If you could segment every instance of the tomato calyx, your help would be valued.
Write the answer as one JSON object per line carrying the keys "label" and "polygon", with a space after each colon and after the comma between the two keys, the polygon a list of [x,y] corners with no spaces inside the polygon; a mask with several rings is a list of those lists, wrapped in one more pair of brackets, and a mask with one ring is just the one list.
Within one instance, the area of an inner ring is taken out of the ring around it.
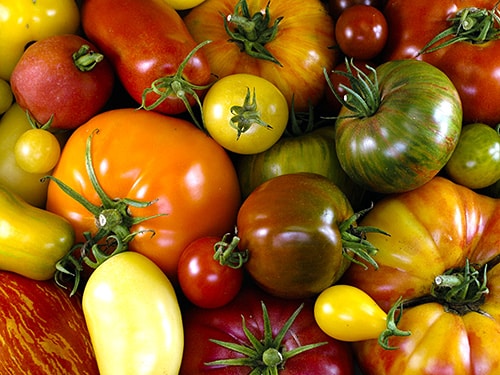
{"label": "tomato calyx", "polygon": [[[341,104],[352,112],[352,114],[343,116],[327,117],[331,119],[344,118],[362,118],[369,117],[375,114],[379,108],[381,103],[381,95],[377,76],[376,69],[368,65],[365,67],[372,73],[371,77],[346,59],[346,71],[338,70],[333,70],[332,73],[341,75],[347,78],[351,87],[341,83],[338,87],[346,92],[342,98],[338,93],[329,77],[328,71],[324,67],[323,72],[328,85],[334,96]],[[353,68],[357,74],[353,74]]]}
{"label": "tomato calyx", "polygon": [[304,345],[288,351],[282,346],[283,339],[302,309],[304,304],[300,305],[285,323],[276,336],[273,337],[271,324],[268,312],[264,302],[261,301],[261,305],[263,314],[264,332],[264,337],[260,340],[247,328],[244,316],[242,314],[242,328],[251,345],[244,345],[212,339],[210,341],[223,347],[233,351],[245,355],[241,358],[230,358],[217,360],[205,363],[206,366],[246,366],[251,368],[250,375],[264,374],[267,375],[278,375],[278,371],[284,368],[287,360],[292,357],[304,352],[318,347],[327,344],[327,342],[322,342]]}
{"label": "tomato calyx", "polygon": [[260,112],[257,107],[255,88],[254,88],[252,97],[250,91],[250,90],[247,86],[247,92],[244,101],[243,105],[239,106],[232,106],[230,110],[233,116],[230,120],[230,126],[237,131],[237,140],[240,138],[241,134],[249,130],[251,126],[255,125],[262,126],[267,129],[271,130],[273,127],[261,119]]}
{"label": "tomato calyx", "polygon": [[86,72],[90,71],[95,68],[96,65],[104,59],[103,55],[92,50],[91,50],[89,45],[84,44],[72,55],[73,61],[77,69],[82,72]]}
{"label": "tomato calyx", "polygon": [[[390,337],[401,336],[410,336],[412,332],[399,329],[397,326],[403,314],[404,302],[401,296],[391,308],[387,314],[386,325],[387,328],[379,334],[378,341],[379,345],[386,350],[395,350],[399,347],[390,346],[388,342]],[[399,314],[395,314],[399,311]]]}
{"label": "tomato calyx", "polygon": [[[391,235],[378,228],[371,226],[359,226],[355,225],[356,221],[370,210],[373,208],[373,202],[371,206],[354,214],[339,225],[339,230],[341,234],[342,242],[342,254],[351,261],[361,266],[365,269],[369,268],[363,263],[355,258],[358,257],[378,270],[378,265],[373,257],[378,251],[378,249],[366,239],[366,233],[377,233],[389,236]],[[350,256],[352,252],[356,256]]]}
{"label": "tomato calyx", "polygon": [[[91,183],[101,201],[101,205],[94,205],[68,185],[54,176],[47,176],[43,179],[49,179],[56,183],[63,191],[83,206],[94,215],[97,231],[94,235],[87,232],[83,234],[86,241],[82,244],[77,244],[57,263],[55,279],[59,281],[66,275],[74,277],[75,281],[72,293],[76,292],[80,278],[82,260],[93,269],[97,267],[109,257],[128,249],[128,243],[138,234],[148,231],[131,232],[131,227],[150,219],[164,215],[160,214],[144,217],[131,217],[128,207],[144,208],[155,203],[157,201],[141,201],[125,198],[113,199],[108,196],[100,185],[95,174],[91,153],[91,145],[94,134],[98,132],[98,128],[89,135],[86,143],[85,162],[87,173]],[[105,244],[106,252],[100,251],[102,240]],[[87,258],[90,251],[95,258],[95,262]],[[80,250],[80,255],[75,259],[75,250]],[[64,283],[58,282],[59,286]]]}
{"label": "tomato calyx", "polygon": [[498,12],[499,0],[491,10],[473,7],[464,8],[458,11],[455,16],[449,19],[451,26],[437,35],[430,41],[419,51],[419,55],[426,53],[430,53],[458,42],[469,42],[475,44],[485,43],[489,41],[500,39],[500,17]]}
{"label": "tomato calyx", "polygon": [[[200,124],[193,111],[191,104],[189,103],[188,96],[192,96],[195,100],[200,109],[202,105],[197,91],[202,91],[207,89],[214,83],[212,82],[206,85],[196,85],[186,80],[183,76],[183,72],[188,63],[197,51],[207,44],[211,43],[211,40],[205,40],[197,45],[185,58],[178,67],[178,69],[174,75],[159,78],[152,82],[151,87],[145,89],[142,94],[142,102],[140,108],[138,109],[153,110],[169,97],[178,97],[184,104],[193,121],[198,128],[203,129],[202,125]],[[149,94],[154,94],[159,97],[150,105],[146,105],[146,100]]]}
{"label": "tomato calyx", "polygon": [[[256,12],[252,17],[246,0],[239,0],[235,7],[234,13],[224,18],[224,26],[227,33],[230,37],[229,41],[236,43],[239,47],[241,52],[246,52],[249,56],[273,62],[281,66],[283,65],[265,48],[265,44],[275,39],[278,32],[278,26],[283,17],[276,18],[270,27],[270,11],[269,13],[270,2],[268,2],[264,12],[260,11]],[[229,28],[229,23],[235,24],[236,28],[234,31]]]}
{"label": "tomato calyx", "polygon": [[227,238],[232,235],[230,233],[226,233],[221,240],[214,244],[214,254],[213,259],[219,262],[223,266],[227,266],[234,269],[238,269],[242,267],[247,261],[249,256],[248,253],[248,249],[241,251],[237,248],[240,241],[240,238],[236,236],[237,235],[232,236],[231,242],[228,243]]}

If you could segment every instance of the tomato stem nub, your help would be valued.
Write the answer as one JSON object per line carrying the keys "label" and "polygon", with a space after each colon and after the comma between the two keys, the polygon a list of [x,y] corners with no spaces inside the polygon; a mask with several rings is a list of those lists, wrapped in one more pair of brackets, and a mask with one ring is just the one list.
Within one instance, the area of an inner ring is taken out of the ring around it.
{"label": "tomato stem nub", "polygon": [[82,72],[86,72],[90,71],[95,68],[96,65],[104,59],[104,56],[91,50],[89,45],[84,44],[72,55],[73,61],[76,67]]}
{"label": "tomato stem nub", "polygon": [[[387,328],[380,334],[378,338],[378,342],[384,349],[389,350],[394,350],[399,348],[397,347],[393,347],[388,344],[388,338],[395,336],[407,336],[411,335],[411,331],[405,331],[398,328],[397,325],[402,317],[403,311],[403,300],[401,296],[392,307],[387,314]],[[396,318],[396,313],[399,309],[399,313]]]}
{"label": "tomato stem nub", "polygon": [[262,126],[269,130],[273,129],[271,125],[262,120],[260,113],[258,110],[257,105],[255,87],[253,91],[253,96],[251,96],[249,88],[247,86],[247,92],[242,106],[233,106],[229,109],[234,116],[230,120],[230,126],[237,131],[237,140],[240,138],[241,134],[246,132],[251,126],[256,125]]}
{"label": "tomato stem nub", "polygon": [[232,238],[230,243],[227,242],[227,238],[232,234],[226,233],[221,240],[214,244],[214,250],[215,252],[213,258],[217,261],[223,266],[227,266],[234,269],[238,269],[242,267],[244,263],[246,263],[249,257],[248,248],[243,251],[239,251],[238,246],[240,238],[235,235]]}

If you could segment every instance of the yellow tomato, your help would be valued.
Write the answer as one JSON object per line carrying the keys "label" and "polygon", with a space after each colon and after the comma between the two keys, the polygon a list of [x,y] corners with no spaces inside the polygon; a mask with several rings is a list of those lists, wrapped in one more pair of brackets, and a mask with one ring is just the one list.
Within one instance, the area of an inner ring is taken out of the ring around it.
{"label": "yellow tomato", "polygon": [[289,111],[286,99],[277,87],[269,81],[256,75],[240,73],[227,76],[220,79],[211,86],[204,99],[202,109],[204,125],[211,137],[227,150],[240,154],[255,154],[267,150],[279,140],[287,126]]}
{"label": "yellow tomato", "polygon": [[13,94],[10,86],[8,82],[3,79],[0,78],[0,115],[1,115],[7,111],[10,107],[13,101]]}
{"label": "yellow tomato", "polygon": [[173,8],[177,10],[185,10],[193,8],[202,3],[205,0],[164,0],[164,2],[171,6]]}
{"label": "yellow tomato", "polygon": [[58,162],[61,150],[59,142],[54,134],[46,130],[38,128],[32,128],[23,133],[18,139],[15,144],[14,153],[17,164],[24,170],[30,173],[46,173],[51,171]]}
{"label": "yellow tomato", "polygon": [[99,369],[101,375],[178,375],[181,363],[184,345],[184,334],[180,310],[174,288],[161,269],[145,256],[134,251],[125,251],[109,258],[93,271],[84,289],[82,305]]}

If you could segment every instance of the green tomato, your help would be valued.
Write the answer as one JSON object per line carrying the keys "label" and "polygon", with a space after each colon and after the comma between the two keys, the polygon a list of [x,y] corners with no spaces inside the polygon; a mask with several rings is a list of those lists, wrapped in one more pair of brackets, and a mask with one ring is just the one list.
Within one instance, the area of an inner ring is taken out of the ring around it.
{"label": "green tomato", "polygon": [[0,78],[0,115],[5,113],[10,107],[12,105],[13,99],[13,95],[12,91],[8,82]]}
{"label": "green tomato", "polygon": [[15,144],[14,153],[17,164],[24,170],[30,173],[46,173],[52,170],[58,162],[61,150],[59,142],[54,134],[46,130],[38,128],[32,128],[23,133],[18,139]]}
{"label": "green tomato", "polygon": [[268,149],[280,139],[286,127],[288,120],[288,105],[284,96],[276,86],[264,78],[249,74],[233,74],[222,78],[213,84],[207,92],[203,102],[202,108],[204,125],[210,136],[224,148],[238,154],[252,154],[262,152]]}
{"label": "green tomato", "polygon": [[479,189],[487,187],[497,182],[500,178],[500,126],[495,129],[485,124],[479,123],[472,123],[464,126],[456,148],[445,167],[447,173],[451,180],[472,189]]}

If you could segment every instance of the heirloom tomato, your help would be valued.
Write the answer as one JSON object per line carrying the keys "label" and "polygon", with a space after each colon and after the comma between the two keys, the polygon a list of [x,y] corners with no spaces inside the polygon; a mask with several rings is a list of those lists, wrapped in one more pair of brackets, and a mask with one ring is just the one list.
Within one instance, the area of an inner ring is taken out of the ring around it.
{"label": "heirloom tomato", "polygon": [[379,226],[390,232],[391,237],[367,235],[367,239],[378,248],[376,259],[379,266],[378,270],[353,268],[347,269],[342,282],[365,290],[385,312],[402,296],[404,311],[397,327],[411,332],[410,336],[392,338],[392,343],[399,350],[385,350],[374,340],[361,341],[354,344],[357,357],[366,375],[454,374],[473,375],[500,374],[500,358],[496,344],[500,338],[500,213],[500,200],[480,195],[467,188],[442,177],[436,177],[428,183],[409,192],[391,195],[377,202],[372,210],[360,221],[360,225]]}
{"label": "heirloom tomato", "polygon": [[[201,44],[197,45],[177,11],[162,0],[85,0],[82,9],[82,23],[85,33],[100,49],[111,62],[122,84],[131,97],[144,108],[167,114],[178,114],[191,110],[191,106],[199,102],[199,98],[212,79],[210,69]],[[207,43],[207,37],[200,42]]]}
{"label": "heirloom tomato", "polygon": [[0,116],[2,115],[9,109],[13,102],[13,94],[9,83],[6,81],[0,78]]}
{"label": "heirloom tomato", "polygon": [[416,1],[408,0],[389,0],[384,11],[390,30],[384,59],[396,60],[403,59],[418,59],[429,62],[444,72],[454,84],[458,91],[462,102],[464,123],[481,122],[493,126],[500,122],[500,76],[498,72],[500,68],[500,41],[498,37],[500,30],[500,17],[497,0],[445,0],[441,1],[427,0]]}
{"label": "heirloom tomato", "polygon": [[82,301],[84,315],[101,375],[127,374],[132,375],[178,375],[183,353],[183,332],[181,312],[173,286],[161,269],[145,256],[135,252],[126,251],[109,258],[92,273],[84,289]]}
{"label": "heirloom tomato", "polygon": [[234,73],[246,73],[260,76],[272,82],[284,94],[290,106],[293,95],[297,111],[307,110],[309,103],[316,104],[322,96],[326,85],[322,75],[322,68],[332,69],[337,57],[334,47],[335,43],[333,22],[322,2],[318,0],[274,0],[270,2],[266,0],[206,0],[190,11],[184,18],[185,23],[196,41],[201,42],[207,39],[212,40],[204,49],[213,74],[221,78]]}
{"label": "heirloom tomato", "polygon": [[249,74],[233,74],[221,78],[210,87],[204,99],[202,108],[204,125],[209,134],[222,146],[232,152],[242,154],[252,154],[264,151],[276,143],[283,133],[286,127],[288,119],[288,107],[287,102],[283,95],[274,84],[264,78]]}
{"label": "heirloom tomato", "polygon": [[180,375],[221,374],[243,375],[258,374],[301,375],[308,374],[335,375],[354,375],[351,349],[348,344],[334,339],[323,333],[314,320],[313,300],[286,300],[270,296],[254,286],[248,284],[231,303],[219,308],[208,310],[190,306],[184,310],[185,350]]}
{"label": "heirloom tomato", "polygon": [[0,373],[7,374],[68,375],[68,374],[95,375],[99,374],[95,357],[79,298],[69,298],[65,291],[57,286],[53,281],[36,281],[10,272],[0,271],[0,308],[2,312],[2,318],[0,322]]}
{"label": "heirloom tomato", "polygon": [[497,126],[496,130],[485,124],[476,123],[465,125],[460,136],[457,146],[450,159],[445,166],[445,170],[449,177],[454,181],[472,189],[478,189],[487,187],[500,180],[500,125]]}
{"label": "heirloom tomato", "polygon": [[364,228],[354,225],[357,217],[344,193],[330,180],[318,174],[304,172],[285,174],[270,179],[257,187],[245,200],[238,211],[237,228],[240,239],[240,248],[249,250],[249,258],[244,266],[254,281],[270,294],[285,298],[297,298],[312,297],[336,282],[350,265],[355,254],[362,256],[364,260],[376,266],[370,255],[375,249],[362,240]]}
{"label": "heirloom tomato", "polygon": [[349,77],[351,88],[346,88],[347,94],[342,98],[337,98],[344,104],[336,119],[336,150],[341,166],[354,182],[370,190],[381,193],[391,193],[411,190],[429,181],[441,170],[449,159],[457,144],[462,126],[462,114],[460,98],[453,84],[445,74],[435,67],[425,62],[414,60],[388,61],[378,66],[368,76],[353,66],[349,68],[357,71],[357,77],[352,73],[338,72]]}
{"label": "heirloom tomato", "polygon": [[[206,134],[188,121],[152,112],[127,108],[113,110],[101,113],[74,131],[64,148],[48,188],[47,209],[68,219],[75,229],[78,242],[85,240],[84,233],[113,233],[125,240],[132,233],[136,234],[129,248],[150,257],[174,282],[179,257],[183,249],[196,238],[207,235],[221,236],[234,228],[241,197],[235,168],[225,150]],[[63,191],[55,178],[85,198],[86,204],[82,204]]]}

